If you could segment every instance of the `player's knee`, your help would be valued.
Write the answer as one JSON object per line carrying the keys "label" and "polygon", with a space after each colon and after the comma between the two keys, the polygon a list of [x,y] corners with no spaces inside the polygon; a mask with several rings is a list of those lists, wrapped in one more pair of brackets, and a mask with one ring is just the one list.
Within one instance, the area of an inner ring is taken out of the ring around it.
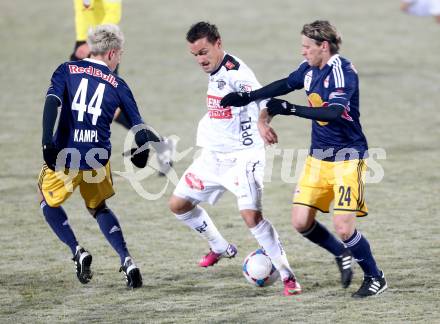
{"label": "player's knee", "polygon": [[104,202],[95,208],[86,207],[91,216],[93,216],[95,219],[99,212],[100,212],[106,209],[108,209],[105,202]]}
{"label": "player's knee", "polygon": [[353,234],[354,233],[354,229],[351,225],[351,224],[344,222],[337,223],[335,222],[334,226],[337,234],[341,240],[346,240],[350,238]]}
{"label": "player's knee", "polygon": [[307,231],[309,227],[308,222],[304,219],[298,217],[294,217],[292,214],[292,220],[291,218],[292,225],[296,231],[301,232]]}
{"label": "player's knee", "polygon": [[261,211],[253,210],[241,210],[240,213],[248,228],[253,228],[257,226],[263,219],[263,217]]}
{"label": "player's knee", "polygon": [[341,215],[336,213],[333,217],[333,222],[335,230],[337,234],[342,240],[346,240],[350,238],[354,232],[355,230],[355,225],[356,215],[355,213],[351,213],[349,214],[345,214]]}
{"label": "player's knee", "polygon": [[292,209],[291,222],[294,229],[301,233],[307,231],[313,225],[314,221],[315,214],[314,210],[303,206],[297,206],[295,205]]}
{"label": "player's knee", "polygon": [[306,231],[310,229],[314,222],[314,218],[308,217],[304,215],[292,213],[292,217],[291,221],[293,226],[295,230],[301,233]]}
{"label": "player's knee", "polygon": [[183,214],[193,209],[194,205],[190,202],[189,201],[179,197],[172,195],[169,200],[168,203],[169,208],[171,212],[178,215]]}
{"label": "player's knee", "polygon": [[342,229],[338,230],[340,231],[336,230],[336,231],[339,237],[342,241],[345,241],[349,239],[353,233],[350,232],[350,231]]}

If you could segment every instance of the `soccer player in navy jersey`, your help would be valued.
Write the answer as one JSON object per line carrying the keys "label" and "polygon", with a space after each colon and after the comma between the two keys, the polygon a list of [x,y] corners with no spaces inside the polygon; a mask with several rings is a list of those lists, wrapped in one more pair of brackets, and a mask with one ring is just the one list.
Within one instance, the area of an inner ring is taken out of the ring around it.
{"label": "soccer player in navy jersey", "polygon": [[109,161],[111,152],[110,127],[116,109],[120,107],[127,115],[131,126],[138,128],[135,138],[138,148],[133,148],[131,160],[137,167],[145,167],[149,155],[148,144],[151,139],[146,129],[142,128],[144,124],[131,90],[123,80],[113,72],[120,60],[123,50],[124,37],[117,25],[100,25],[90,32],[87,42],[91,50],[91,57],[80,61],[64,62],[53,73],[44,106],[42,139],[44,164],[39,177],[40,205],[46,220],[59,239],[71,249],[78,279],[83,284],[88,283],[92,277],[91,265],[92,257],[90,253],[80,246],[68,222],[66,213],[61,205],[73,192],[78,187],[89,212],[96,220],[104,236],[119,255],[121,263],[120,271],[124,272],[128,287],[137,288],[142,286],[142,275],[128,251],[118,219],[106,204],[106,200],[114,195]]}
{"label": "soccer player in navy jersey", "polygon": [[[122,0],[73,0],[75,15],[75,24],[76,40],[73,53],[71,55],[70,60],[75,61],[90,57],[90,48],[86,41],[88,30],[102,24],[119,24],[122,16]],[[174,154],[176,144],[171,138],[163,137],[148,128],[149,136],[157,138],[150,144],[156,152],[156,157],[159,175],[163,176],[172,168],[172,158]],[[117,109],[114,116],[114,121],[118,123],[128,130],[132,127],[130,121],[125,111]],[[118,65],[113,73],[118,74]]]}
{"label": "soccer player in navy jersey", "polygon": [[[354,257],[364,272],[364,280],[361,286],[352,296],[357,299],[380,294],[388,287],[383,273],[377,266],[366,237],[356,230],[355,223],[356,216],[366,216],[368,211],[364,198],[366,162],[368,146],[360,124],[358,75],[352,63],[338,54],[341,40],[335,28],[327,21],[318,21],[302,26],[302,54],[305,59],[296,70],[287,77],[254,91],[229,93],[221,102],[222,106],[241,106],[258,99],[275,97],[304,88],[310,106],[306,107],[292,104],[284,100],[272,99],[267,103],[267,108],[261,111],[258,124],[259,130],[266,144],[277,143],[277,134],[269,124],[274,115],[292,115],[312,119],[312,142],[306,163],[293,197],[292,221],[293,227],[306,238],[325,249],[335,256],[341,275],[342,286],[347,289],[352,279],[352,258]],[[333,223],[340,240],[315,219],[317,210],[327,213],[333,199],[334,205]]]}

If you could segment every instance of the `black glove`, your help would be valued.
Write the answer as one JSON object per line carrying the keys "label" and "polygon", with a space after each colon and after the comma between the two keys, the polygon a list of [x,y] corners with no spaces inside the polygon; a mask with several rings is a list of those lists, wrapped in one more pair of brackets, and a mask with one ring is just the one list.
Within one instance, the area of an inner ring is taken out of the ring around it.
{"label": "black glove", "polygon": [[140,152],[136,153],[135,152],[139,149],[137,148],[132,148],[128,153],[131,157],[130,159],[133,164],[134,165],[138,168],[144,168],[147,164],[148,159],[150,150],[148,149],[146,149]]}
{"label": "black glove", "polygon": [[295,106],[287,101],[275,98],[272,98],[267,102],[266,107],[268,108],[268,112],[270,116],[274,116],[279,114],[286,115],[293,114],[295,111]]}
{"label": "black glove", "polygon": [[45,162],[49,169],[55,171],[56,162],[58,154],[60,150],[55,147],[51,144],[44,144],[42,148],[43,152],[43,158]]}
{"label": "black glove", "polygon": [[221,106],[224,107],[232,106],[239,107],[247,105],[254,100],[251,99],[250,93],[246,92],[232,92],[223,97],[220,103]]}

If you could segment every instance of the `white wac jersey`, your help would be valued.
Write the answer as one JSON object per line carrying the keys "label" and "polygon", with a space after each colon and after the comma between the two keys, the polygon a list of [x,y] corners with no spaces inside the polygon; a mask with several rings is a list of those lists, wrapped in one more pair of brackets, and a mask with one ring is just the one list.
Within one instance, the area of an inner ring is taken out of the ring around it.
{"label": "white wac jersey", "polygon": [[222,152],[229,152],[252,148],[264,148],[264,143],[257,129],[257,124],[259,113],[259,104],[254,102],[242,107],[220,107],[220,101],[225,95],[231,92],[248,92],[262,87],[261,86],[251,69],[242,61],[238,58],[226,53],[218,69],[210,74],[207,93],[207,113],[199,122],[197,134],[197,145],[211,151]]}

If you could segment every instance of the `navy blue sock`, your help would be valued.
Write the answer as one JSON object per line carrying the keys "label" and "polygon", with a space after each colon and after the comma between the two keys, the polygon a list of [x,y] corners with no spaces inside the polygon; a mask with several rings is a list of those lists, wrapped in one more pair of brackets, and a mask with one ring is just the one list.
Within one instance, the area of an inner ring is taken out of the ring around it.
{"label": "navy blue sock", "polygon": [[349,239],[344,241],[344,242],[351,251],[353,256],[356,260],[364,272],[365,276],[370,277],[380,277],[380,271],[377,266],[371,251],[369,243],[367,239],[359,232],[355,230],[353,235]]}
{"label": "navy blue sock", "polygon": [[73,255],[75,255],[78,242],[68,222],[67,215],[62,207],[51,207],[43,200],[40,205],[40,206],[47,222],[58,237],[61,241],[68,245],[71,250]]}
{"label": "navy blue sock", "polygon": [[122,265],[129,254],[123,235],[121,228],[118,221],[116,217],[110,209],[106,207],[98,211],[95,217],[103,234],[114,249],[118,254],[121,260]]}
{"label": "navy blue sock", "polygon": [[309,230],[300,233],[305,237],[314,243],[322,247],[328,251],[335,256],[339,256],[342,255],[346,248],[345,248],[344,244],[331,233],[321,224],[315,220],[315,221]]}

